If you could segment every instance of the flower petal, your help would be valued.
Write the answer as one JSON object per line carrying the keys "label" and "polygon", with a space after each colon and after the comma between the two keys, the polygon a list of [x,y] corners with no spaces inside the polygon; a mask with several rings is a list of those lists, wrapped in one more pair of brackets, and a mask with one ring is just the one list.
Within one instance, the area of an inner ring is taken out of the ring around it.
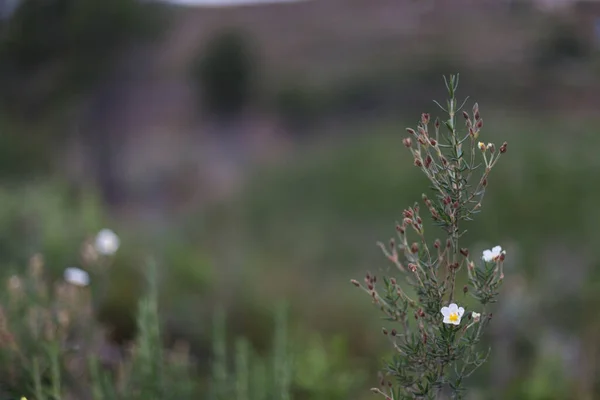
{"label": "flower petal", "polygon": [[498,254],[502,251],[502,250],[501,246],[495,246],[492,250],[493,253]]}
{"label": "flower petal", "polygon": [[448,324],[452,324],[451,320],[450,320],[449,316],[444,316],[443,323]]}
{"label": "flower petal", "polygon": [[453,303],[452,302],[449,306],[449,310],[453,313],[457,313],[458,312],[458,308],[457,304]]}
{"label": "flower petal", "polygon": [[461,316],[463,316],[465,311],[463,307],[459,307],[458,310],[459,319],[463,317]]}
{"label": "flower petal", "polygon": [[442,314],[445,318],[449,317],[449,316],[451,312],[449,308],[450,307],[442,307],[441,312]]}

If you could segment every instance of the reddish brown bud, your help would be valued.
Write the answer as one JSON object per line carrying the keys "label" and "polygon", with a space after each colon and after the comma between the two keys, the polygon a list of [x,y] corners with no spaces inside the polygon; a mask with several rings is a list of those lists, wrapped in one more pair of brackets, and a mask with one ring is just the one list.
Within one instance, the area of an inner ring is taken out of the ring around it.
{"label": "reddish brown bud", "polygon": [[384,335],[388,335],[388,332],[386,328],[382,328],[382,332]]}
{"label": "reddish brown bud", "polygon": [[451,248],[452,244],[452,243],[451,239],[447,239],[446,247],[449,248]]}
{"label": "reddish brown bud", "polygon": [[499,148],[500,153],[505,153],[507,150],[507,142],[504,142],[500,148],[500,150]]}
{"label": "reddish brown bud", "polygon": [[409,218],[404,218],[403,223],[406,225],[411,225],[413,224],[413,220]]}
{"label": "reddish brown bud", "polygon": [[[469,126],[469,134],[471,137],[475,137],[476,136],[475,132],[473,128]],[[470,126],[470,122],[469,120],[469,124]]]}
{"label": "reddish brown bud", "polygon": [[416,264],[410,263],[408,265],[409,270],[414,273],[415,271],[416,273],[417,268]]}
{"label": "reddish brown bud", "polygon": [[425,125],[427,125],[429,123],[430,119],[430,115],[427,113],[423,113],[421,117],[421,122]]}
{"label": "reddish brown bud", "polygon": [[464,248],[462,248],[461,247],[460,252],[463,256],[468,257],[469,253],[468,249]]}
{"label": "reddish brown bud", "polygon": [[462,113],[464,118],[467,120],[469,119],[469,116],[467,112],[466,111],[462,111],[464,112]]}
{"label": "reddish brown bud", "polygon": [[435,139],[431,138],[430,140],[430,144],[433,146],[436,146],[437,145],[437,141]]}
{"label": "reddish brown bud", "polygon": [[[419,134],[425,137],[427,136],[427,132],[426,131],[423,127],[419,126],[418,129]],[[422,144],[424,144],[423,142]]]}
{"label": "reddish brown bud", "polygon": [[459,208],[459,204],[460,205],[458,201],[455,201],[453,204],[453,208],[455,208],[455,209]]}
{"label": "reddish brown bud", "polygon": [[420,167],[422,166],[422,162],[419,158],[415,158],[414,163],[415,166]]}
{"label": "reddish brown bud", "polygon": [[432,162],[433,161],[431,156],[429,155],[428,154],[425,160],[425,163],[424,164],[426,168],[429,168]]}
{"label": "reddish brown bud", "polygon": [[441,243],[439,239],[436,239],[434,243],[434,248],[439,249],[441,245]]}
{"label": "reddish brown bud", "polygon": [[440,160],[443,165],[443,166],[447,166],[448,162],[446,158],[444,156],[440,156]]}
{"label": "reddish brown bud", "polygon": [[375,289],[374,288],[373,284],[371,283],[368,284],[368,289],[371,290]]}
{"label": "reddish brown bud", "polygon": [[392,329],[391,334],[392,336],[396,336],[397,334],[397,333],[396,329]]}
{"label": "reddish brown bud", "polygon": [[406,130],[409,134],[414,135],[416,135],[416,133],[414,129],[410,128],[406,128]]}
{"label": "reddish brown bud", "polygon": [[405,147],[410,148],[412,144],[412,142],[411,138],[408,137],[403,139],[403,143]]}
{"label": "reddish brown bud", "polygon": [[487,186],[487,180],[485,177],[482,181],[482,186],[485,187]]}
{"label": "reddish brown bud", "polygon": [[443,200],[443,203],[446,205],[450,204],[452,200],[450,196],[446,196]]}
{"label": "reddish brown bud", "polygon": [[498,259],[500,260],[498,261],[504,261],[505,259],[505,253],[501,253]]}
{"label": "reddish brown bud", "polygon": [[373,276],[372,278],[372,282],[375,283],[377,282],[377,280],[376,276]]}
{"label": "reddish brown bud", "polygon": [[481,119],[479,119],[476,124],[476,128],[479,129],[481,129],[483,125],[483,120]]}
{"label": "reddish brown bud", "polygon": [[354,286],[359,287],[360,287],[360,283],[356,280],[352,279],[351,282]]}
{"label": "reddish brown bud", "polygon": [[411,252],[416,254],[416,252],[417,254],[419,250],[419,246],[416,242],[411,245]]}
{"label": "reddish brown bud", "polygon": [[390,277],[390,282],[392,285],[396,285],[396,279],[392,277],[391,279]]}
{"label": "reddish brown bud", "polygon": [[424,311],[421,309],[419,311],[419,315],[420,317],[424,317],[425,315]]}
{"label": "reddish brown bud", "polygon": [[423,344],[426,344],[427,343],[427,339],[428,337],[426,333],[423,333],[423,337],[422,338]]}
{"label": "reddish brown bud", "polygon": [[427,143],[427,141],[425,137],[423,136],[418,137],[418,142],[422,145],[426,145]]}
{"label": "reddish brown bud", "polygon": [[463,292],[465,295],[468,291],[468,287],[466,284],[463,288]]}
{"label": "reddish brown bud", "polygon": [[407,209],[403,211],[403,216],[406,218],[411,218],[413,217],[413,213],[412,210],[408,209]]}
{"label": "reddish brown bud", "polygon": [[492,154],[495,152],[495,145],[492,143],[491,142],[488,146],[488,148]]}
{"label": "reddish brown bud", "polygon": [[478,110],[474,113],[474,116],[475,120],[480,120],[480,114]]}

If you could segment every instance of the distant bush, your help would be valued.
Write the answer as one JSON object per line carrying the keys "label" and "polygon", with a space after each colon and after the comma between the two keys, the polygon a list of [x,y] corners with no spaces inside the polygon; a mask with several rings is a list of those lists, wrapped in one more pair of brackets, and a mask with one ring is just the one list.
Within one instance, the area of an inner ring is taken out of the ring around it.
{"label": "distant bush", "polygon": [[[52,82],[52,86],[69,87],[75,84],[86,83],[105,67],[116,51],[130,39],[150,32],[151,25],[155,25],[157,21],[149,18],[153,15],[148,5],[136,0],[29,0],[21,2],[10,18],[2,22],[0,38],[1,72],[5,80],[13,84],[13,90],[17,95],[23,84],[30,86],[32,76],[42,74],[47,71],[58,72],[62,79],[48,78]],[[48,85],[45,81],[42,86]]]}
{"label": "distant bush", "polygon": [[542,36],[538,45],[536,57],[536,63],[539,68],[551,67],[566,61],[573,61],[585,59],[590,53],[590,48],[589,44],[579,33],[575,24],[565,20],[556,20],[551,22]]}
{"label": "distant bush", "polygon": [[192,66],[192,77],[200,98],[208,111],[222,117],[234,115],[240,112],[247,103],[255,86],[257,62],[254,52],[243,33],[233,30],[228,30],[217,35],[204,47],[199,50]]}

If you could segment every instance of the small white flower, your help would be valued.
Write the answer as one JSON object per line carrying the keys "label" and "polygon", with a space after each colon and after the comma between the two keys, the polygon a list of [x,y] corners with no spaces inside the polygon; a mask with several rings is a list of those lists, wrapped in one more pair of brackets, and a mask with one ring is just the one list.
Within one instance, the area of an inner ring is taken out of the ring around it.
{"label": "small white flower", "polygon": [[491,250],[484,250],[482,259],[486,262],[488,262],[497,261],[502,255],[506,254],[506,252],[502,250],[501,246],[496,246]]}
{"label": "small white flower", "polygon": [[84,287],[88,285],[90,281],[89,274],[85,271],[74,267],[65,269],[64,276],[65,281],[76,286]]}
{"label": "small white flower", "polygon": [[103,229],[96,235],[95,244],[95,248],[98,253],[104,255],[113,255],[118,249],[120,245],[120,239],[112,230],[108,229]]}
{"label": "small white flower", "polygon": [[474,322],[479,322],[480,320],[481,314],[476,312],[472,312],[471,315],[472,317]]}
{"label": "small white flower", "polygon": [[485,143],[482,142],[478,142],[478,146],[481,151],[484,152],[486,151],[486,147]]}
{"label": "small white flower", "polygon": [[456,303],[452,303],[447,307],[442,307],[441,312],[444,318],[442,323],[448,324],[459,325],[462,317],[465,311],[463,307],[458,307]]}

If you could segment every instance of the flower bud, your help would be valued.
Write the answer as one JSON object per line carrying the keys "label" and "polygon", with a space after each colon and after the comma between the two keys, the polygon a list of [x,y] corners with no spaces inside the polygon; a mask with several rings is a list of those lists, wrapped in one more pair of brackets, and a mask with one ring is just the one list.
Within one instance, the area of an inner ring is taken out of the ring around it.
{"label": "flower bud", "polygon": [[468,291],[468,286],[466,285],[465,284],[463,288],[463,292],[465,295]]}
{"label": "flower bud", "polygon": [[426,167],[424,168],[429,168],[432,162],[433,161],[431,156],[428,154],[425,160],[424,166]]}
{"label": "flower bud", "polygon": [[396,285],[396,279],[392,277],[391,279],[390,277],[390,282],[392,285]]}
{"label": "flower bud", "polygon": [[469,253],[468,249],[466,248],[462,248],[461,247],[460,252],[463,256],[468,257]]}
{"label": "flower bud", "polygon": [[412,141],[410,137],[408,137],[403,139],[403,143],[405,147],[410,148],[412,144]]}
{"label": "flower bud", "polygon": [[502,153],[505,153],[507,150],[507,142],[504,142],[502,146],[501,146],[499,150],[501,154]]}
{"label": "flower bud", "polygon": [[388,335],[388,332],[386,328],[382,328],[382,332],[384,335]]}
{"label": "flower bud", "polygon": [[492,143],[488,143],[487,147],[490,151],[493,154],[495,151],[495,145]]}
{"label": "flower bud", "polygon": [[353,279],[352,278],[351,282],[354,286],[359,287],[360,287],[360,283],[357,280]]}
{"label": "flower bud", "polygon": [[430,115],[427,113],[423,113],[421,117],[421,122],[425,125],[427,125],[429,123],[430,119]]}
{"label": "flower bud", "polygon": [[411,218],[413,217],[413,213],[412,210],[408,209],[407,209],[403,211],[403,216],[406,218]]}
{"label": "flower bud", "polygon": [[478,146],[481,151],[484,152],[486,151],[486,145],[484,143],[480,142],[478,142]]}
{"label": "flower bud", "polygon": [[419,158],[415,158],[414,163],[415,166],[420,167],[422,166],[422,162]]}
{"label": "flower bud", "polygon": [[368,283],[368,288],[371,292],[374,288],[374,287],[372,283]]}
{"label": "flower bud", "polygon": [[469,116],[467,112],[465,111],[463,111],[463,116],[467,121],[469,118]]}
{"label": "flower bud", "polygon": [[478,119],[477,123],[475,124],[477,125],[475,125],[478,130],[482,128],[483,124],[483,120],[482,119]]}
{"label": "flower bud", "polygon": [[412,263],[409,263],[408,266],[409,270],[414,273],[415,271],[416,273],[417,268],[416,264]]}
{"label": "flower bud", "polygon": [[417,252],[418,254],[419,248],[419,247],[417,243],[416,242],[411,245],[411,252],[416,254]]}
{"label": "flower bud", "polygon": [[392,329],[391,334],[392,336],[396,336],[397,334],[397,333],[396,329]]}
{"label": "flower bud", "polygon": [[406,130],[409,134],[414,135],[416,135],[416,131],[415,133],[414,129],[410,128],[406,128]]}
{"label": "flower bud", "polygon": [[404,218],[403,223],[406,225],[411,225],[413,224],[413,220],[410,218]]}
{"label": "flower bud", "polygon": [[435,139],[431,138],[430,139],[430,143],[432,146],[436,146],[437,145],[437,141]]}
{"label": "flower bud", "polygon": [[439,249],[441,244],[441,243],[439,239],[436,239],[434,243],[434,248]]}

